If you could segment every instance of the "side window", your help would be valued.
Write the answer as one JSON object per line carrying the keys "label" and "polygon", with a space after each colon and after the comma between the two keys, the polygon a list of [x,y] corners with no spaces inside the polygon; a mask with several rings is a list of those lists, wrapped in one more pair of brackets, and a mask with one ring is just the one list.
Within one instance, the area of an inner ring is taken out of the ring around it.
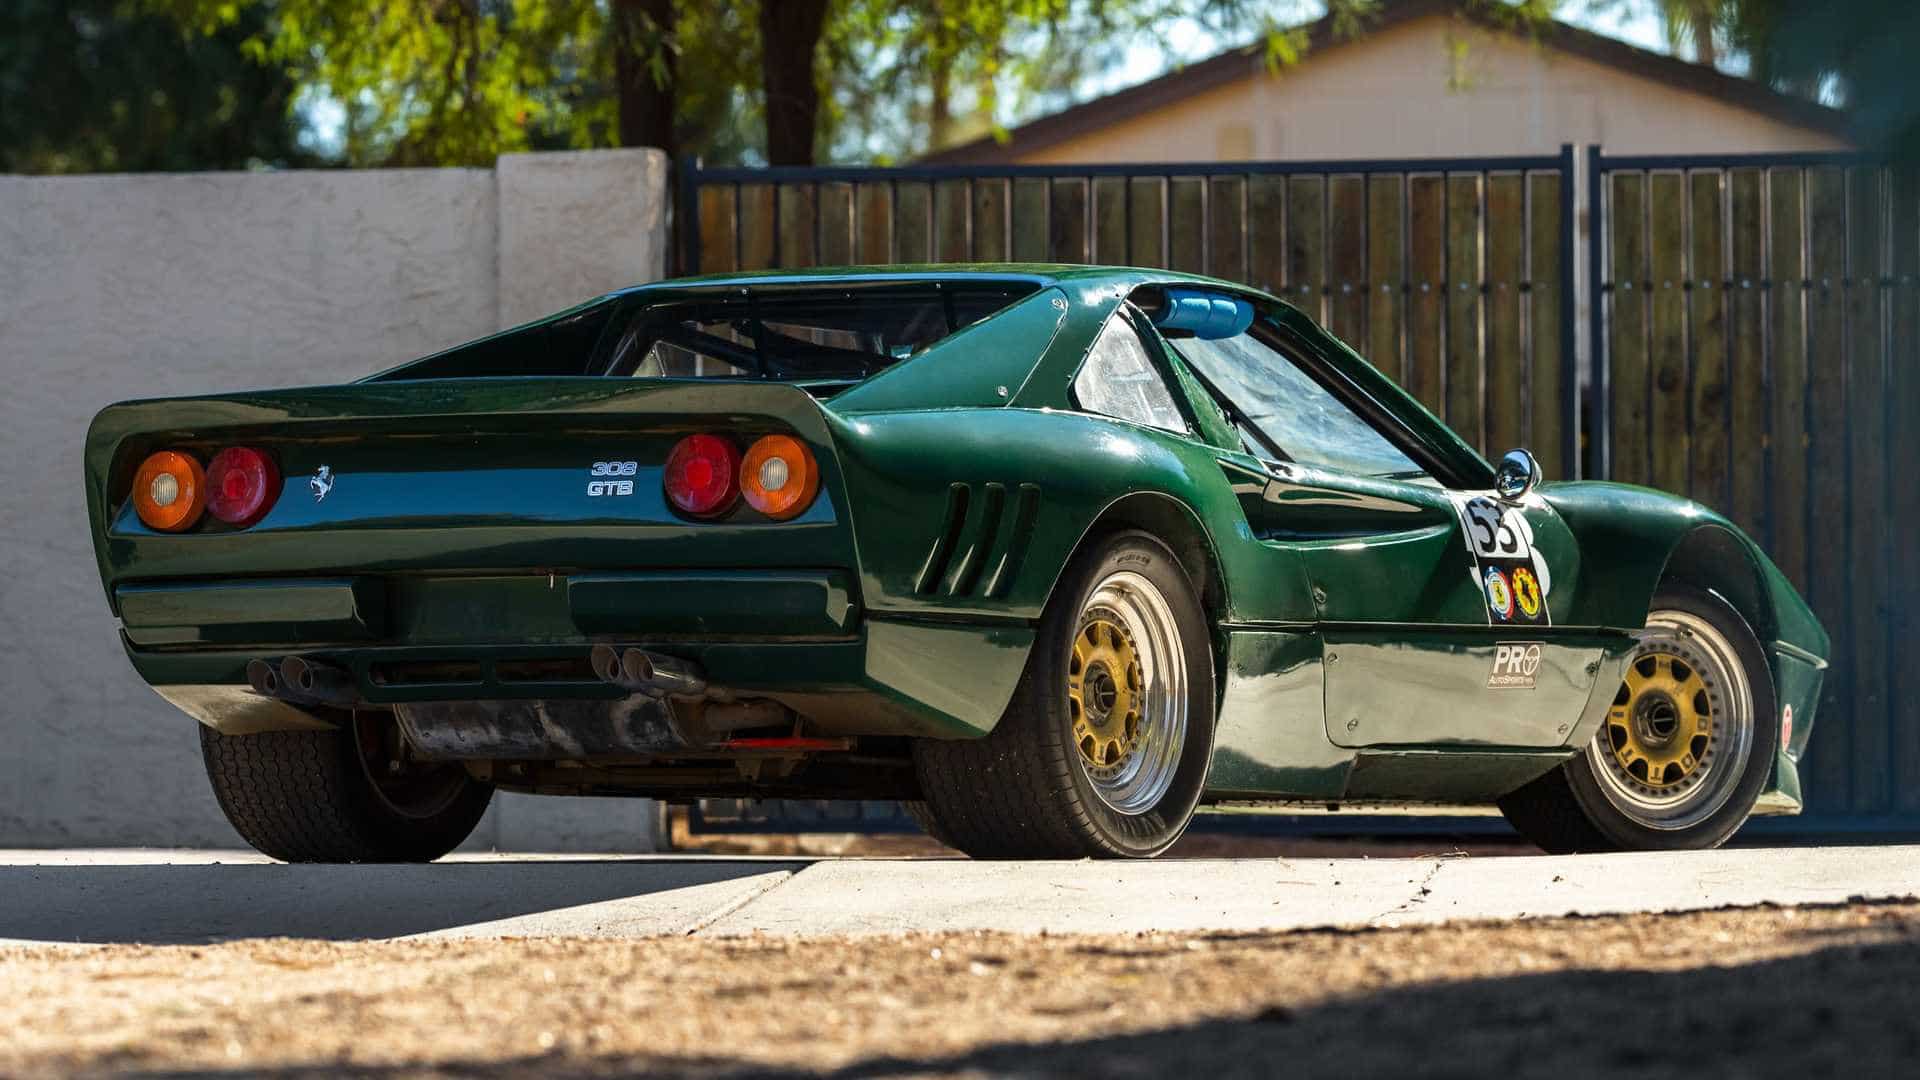
{"label": "side window", "polygon": [[1178,433],[1186,433],[1188,425],[1163,377],[1153,363],[1137,332],[1123,315],[1117,312],[1101,330],[1072,384],[1073,396],[1079,406],[1087,411]]}
{"label": "side window", "polygon": [[1301,463],[1368,475],[1416,475],[1424,471],[1285,354],[1262,337],[1250,332],[1216,340],[1181,338],[1171,344],[1249,422],[1274,445]]}

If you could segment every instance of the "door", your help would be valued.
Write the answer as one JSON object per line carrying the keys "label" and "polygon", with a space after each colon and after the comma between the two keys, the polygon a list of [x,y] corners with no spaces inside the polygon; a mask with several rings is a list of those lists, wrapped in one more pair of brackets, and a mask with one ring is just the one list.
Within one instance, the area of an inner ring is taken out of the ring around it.
{"label": "door", "polygon": [[1242,433],[1244,453],[1226,455],[1249,523],[1259,541],[1305,569],[1322,642],[1327,733],[1335,744],[1355,748],[1467,745],[1540,749],[1564,744],[1587,703],[1602,652],[1597,634],[1552,626],[1553,597],[1570,595],[1579,556],[1571,533],[1541,498],[1501,501],[1490,492],[1448,490],[1402,447],[1413,441],[1391,438],[1336,394],[1338,374],[1314,363],[1310,350],[1272,326],[1258,323],[1243,335],[1216,340],[1175,337],[1170,343]]}

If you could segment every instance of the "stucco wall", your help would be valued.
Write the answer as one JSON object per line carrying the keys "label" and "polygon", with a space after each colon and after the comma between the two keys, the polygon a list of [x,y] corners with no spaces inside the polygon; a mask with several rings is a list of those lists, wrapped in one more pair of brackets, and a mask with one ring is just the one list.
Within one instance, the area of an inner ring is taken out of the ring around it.
{"label": "stucco wall", "polygon": [[1101,127],[1029,154],[1015,153],[1020,162],[1073,163],[1265,159],[1294,160],[1556,154],[1563,143],[1597,144],[1614,154],[1773,152],[1849,149],[1843,140],[1710,97],[1437,14],[1327,48],[1277,75],[1250,61],[1247,79],[1212,89],[1141,116]]}
{"label": "stucco wall", "polygon": [[[0,463],[0,554],[0,846],[68,844],[235,845],[203,777],[192,722],[163,702],[133,674],[122,653],[94,568],[81,484],[82,439],[94,411],[116,400],[343,381],[494,331],[612,288],[658,278],[664,269],[667,162],[656,150],[505,156],[496,169],[394,170],[0,179]],[[651,807],[631,800],[552,800],[501,796],[474,842],[522,848],[643,847],[650,837]]]}

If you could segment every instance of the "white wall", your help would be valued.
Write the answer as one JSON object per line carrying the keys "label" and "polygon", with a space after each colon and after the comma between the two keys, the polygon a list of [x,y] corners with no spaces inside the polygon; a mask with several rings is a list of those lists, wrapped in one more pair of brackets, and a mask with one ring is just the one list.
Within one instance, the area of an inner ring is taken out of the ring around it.
{"label": "white wall", "polygon": [[[667,160],[656,150],[506,156],[496,168],[29,178],[0,176],[0,581],[0,845],[237,845],[202,776],[193,722],[159,699],[129,668],[102,593],[87,532],[81,462],[84,430],[98,408],[117,400],[344,381],[530,319],[607,290],[658,278],[664,270]],[[650,842],[651,805],[635,800],[562,800],[501,796],[475,842],[527,849],[644,849]]]}

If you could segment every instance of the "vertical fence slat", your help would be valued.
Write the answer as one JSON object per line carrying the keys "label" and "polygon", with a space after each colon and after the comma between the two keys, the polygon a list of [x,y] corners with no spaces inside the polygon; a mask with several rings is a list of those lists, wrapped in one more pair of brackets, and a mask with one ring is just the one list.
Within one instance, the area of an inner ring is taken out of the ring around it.
{"label": "vertical fence slat", "polygon": [[1385,374],[1405,384],[1406,374],[1402,344],[1406,276],[1403,219],[1404,201],[1403,197],[1404,177],[1397,175],[1376,175],[1368,178],[1367,203],[1367,285],[1368,289],[1366,353],[1370,361]]}
{"label": "vertical fence slat", "polygon": [[1549,478],[1569,477],[1574,473],[1565,453],[1565,395],[1578,389],[1564,385],[1563,292],[1571,253],[1562,251],[1561,222],[1562,176],[1557,173],[1539,173],[1528,178],[1530,197],[1527,226],[1529,359],[1530,417],[1525,438]]}
{"label": "vertical fence slat", "polygon": [[1920,814],[1920,665],[1912,662],[1913,643],[1920,640],[1920,542],[1920,485],[1910,471],[1920,459],[1920,169],[1904,168],[1894,172],[1890,236],[1892,276],[1889,285],[1890,422],[1885,457],[1892,471],[1888,530],[1893,541],[1887,634],[1895,649],[1889,698],[1895,713],[1895,735],[1892,756],[1896,775],[1895,810],[1904,815]]}
{"label": "vertical fence slat", "polygon": [[889,186],[884,183],[862,183],[856,188],[855,199],[858,242],[855,257],[860,263],[867,265],[885,264],[891,261],[894,225]]}
{"label": "vertical fence slat", "polygon": [[1723,513],[1729,506],[1729,468],[1727,348],[1725,268],[1724,172],[1714,169],[1698,171],[1689,177],[1689,232],[1686,301],[1691,373],[1688,417],[1689,432],[1687,494]]}
{"label": "vertical fence slat", "polygon": [[904,263],[925,263],[933,260],[933,236],[929,224],[932,214],[933,194],[929,183],[902,181],[895,185],[893,215],[895,258]]}
{"label": "vertical fence slat", "polygon": [[1205,272],[1206,224],[1204,220],[1205,179],[1180,177],[1168,181],[1169,244],[1168,267],[1179,271],[1197,273]]}
{"label": "vertical fence slat", "polygon": [[778,232],[775,265],[790,268],[818,266],[817,232],[818,186],[811,184],[783,184],[778,187]]}
{"label": "vertical fence slat", "polygon": [[1048,256],[1050,260],[1072,263],[1085,263],[1093,261],[1087,247],[1087,208],[1088,184],[1085,180],[1068,179],[1056,181],[1051,187],[1050,198],[1051,207],[1048,231]]}
{"label": "vertical fence slat", "polygon": [[938,262],[965,262],[971,258],[969,220],[971,213],[971,184],[965,180],[947,180],[934,183],[932,194],[933,201],[932,260]]}
{"label": "vertical fence slat", "polygon": [[1686,330],[1686,195],[1683,175],[1659,171],[1648,176],[1649,255],[1648,308],[1650,322],[1647,456],[1653,486],[1673,492],[1686,492],[1688,481],[1688,366]]}
{"label": "vertical fence slat", "polygon": [[1127,182],[1131,193],[1128,210],[1129,236],[1129,262],[1134,265],[1150,267],[1165,267],[1167,255],[1162,245],[1163,213],[1163,183],[1160,177],[1136,177]]}
{"label": "vertical fence slat", "polygon": [[1445,181],[1442,176],[1416,176],[1409,180],[1409,241],[1411,285],[1407,332],[1408,370],[1405,388],[1437,415],[1444,411],[1443,388],[1446,268],[1445,215]]}
{"label": "vertical fence slat", "polygon": [[1847,445],[1849,480],[1847,491],[1846,589],[1849,595],[1851,685],[1847,688],[1853,730],[1850,809],[1857,814],[1885,813],[1890,808],[1889,739],[1886,711],[1887,654],[1884,628],[1888,583],[1883,527],[1887,501],[1884,449],[1886,436],[1886,385],[1881,316],[1884,226],[1881,168],[1861,167],[1848,171],[1847,258],[1844,282]]}
{"label": "vertical fence slat", "polygon": [[969,224],[971,232],[970,260],[982,262],[1006,262],[1009,256],[1006,241],[1008,206],[1006,181],[998,179],[980,179],[972,184],[972,212]]}
{"label": "vertical fence slat", "polygon": [[1521,288],[1525,274],[1526,207],[1524,177],[1515,173],[1489,176],[1486,189],[1485,326],[1485,450],[1492,455],[1528,443],[1527,368],[1523,330],[1523,295]]}
{"label": "vertical fence slat", "polygon": [[1729,172],[1730,228],[1730,265],[1726,283],[1728,312],[1729,462],[1729,517],[1765,545],[1773,542],[1766,498],[1768,423],[1768,375],[1765,365],[1765,311],[1761,284],[1766,275],[1764,259],[1764,232],[1763,173],[1757,169],[1736,169]]}
{"label": "vertical fence slat", "polygon": [[1012,235],[1012,259],[1024,262],[1044,262],[1049,260],[1051,247],[1049,183],[1045,178],[1021,178],[1013,181],[1012,211],[1009,225]]}
{"label": "vertical fence slat", "polygon": [[1446,342],[1445,417],[1448,424],[1469,443],[1484,450],[1487,445],[1482,406],[1486,389],[1481,318],[1483,195],[1482,178],[1478,175],[1455,175],[1447,180]]}
{"label": "vertical fence slat", "polygon": [[1648,483],[1651,475],[1648,457],[1648,293],[1641,287],[1648,274],[1646,259],[1646,175],[1620,172],[1611,177],[1607,227],[1611,256],[1608,277],[1611,283],[1608,350],[1611,366],[1611,438],[1613,467],[1610,479],[1632,483]]}
{"label": "vertical fence slat", "polygon": [[1127,181],[1120,177],[1100,177],[1091,181],[1094,201],[1093,226],[1094,249],[1090,261],[1097,263],[1125,263],[1130,260],[1127,247],[1126,190]]}
{"label": "vertical fence slat", "polygon": [[1804,173],[1797,169],[1776,169],[1768,177],[1769,254],[1768,258],[1769,354],[1771,404],[1769,484],[1774,560],[1804,596],[1807,585],[1807,458],[1805,409],[1807,380],[1805,293],[1801,283],[1805,273]]}
{"label": "vertical fence slat", "polygon": [[1250,284],[1278,296],[1284,287],[1287,261],[1286,243],[1285,178],[1271,175],[1259,175],[1249,178],[1248,204]]}
{"label": "vertical fence slat", "polygon": [[733,200],[734,189],[731,184],[704,185],[699,188],[698,205],[700,240],[697,268],[702,273],[729,271],[735,269],[734,256],[736,229]]}
{"label": "vertical fence slat", "polygon": [[844,183],[826,183],[817,187],[819,225],[817,232],[819,245],[818,262],[822,265],[847,265],[854,262],[854,236],[855,224],[854,195],[852,185]]}
{"label": "vertical fence slat", "polygon": [[775,258],[775,190],[770,184],[744,184],[739,188],[740,228],[740,270],[755,270],[773,267]]}
{"label": "vertical fence slat", "polygon": [[1328,182],[1327,263],[1328,267],[1329,315],[1328,330],[1351,346],[1363,343],[1366,330],[1366,266],[1367,244],[1365,197],[1365,179],[1360,176],[1334,176]]}
{"label": "vertical fence slat", "polygon": [[1836,811],[1851,805],[1850,768],[1855,735],[1847,690],[1854,676],[1847,584],[1847,427],[1845,321],[1843,280],[1846,274],[1847,196],[1844,171],[1823,166],[1807,171],[1807,216],[1810,286],[1807,292],[1808,381],[1807,404],[1809,530],[1807,537],[1809,568],[1806,596],[1832,638],[1834,661],[1827,675],[1814,737],[1820,744],[1809,760],[1814,798]]}
{"label": "vertical fence slat", "polygon": [[1247,220],[1244,210],[1245,178],[1240,176],[1221,176],[1210,179],[1208,227],[1209,234],[1207,274],[1227,280],[1245,281],[1248,275],[1245,244]]}
{"label": "vertical fence slat", "polygon": [[1284,295],[1317,322],[1325,322],[1324,287],[1326,280],[1326,179],[1321,176],[1289,176],[1287,191],[1287,244],[1286,291]]}

